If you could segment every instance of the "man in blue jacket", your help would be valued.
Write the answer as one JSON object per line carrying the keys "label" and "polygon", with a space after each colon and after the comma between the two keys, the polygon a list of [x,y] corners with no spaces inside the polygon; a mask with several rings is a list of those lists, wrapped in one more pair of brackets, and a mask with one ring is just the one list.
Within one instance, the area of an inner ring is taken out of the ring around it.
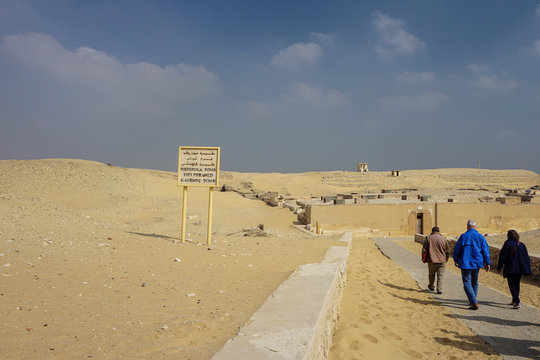
{"label": "man in blue jacket", "polygon": [[470,219],[467,223],[467,231],[460,236],[455,246],[453,254],[455,265],[461,269],[462,278],[464,289],[470,304],[469,309],[474,310],[478,310],[478,303],[477,299],[478,289],[478,279],[480,268],[484,267],[486,271],[490,271],[490,259],[489,248],[486,240],[483,235],[476,230],[476,222]]}

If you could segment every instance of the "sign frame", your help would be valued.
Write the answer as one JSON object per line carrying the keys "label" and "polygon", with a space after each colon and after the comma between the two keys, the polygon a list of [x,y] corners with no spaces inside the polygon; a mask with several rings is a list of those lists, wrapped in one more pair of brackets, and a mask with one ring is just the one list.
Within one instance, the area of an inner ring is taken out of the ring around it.
{"label": "sign frame", "polygon": [[[220,147],[185,146],[179,146],[178,161],[178,167],[177,180],[178,186],[214,187],[219,187]],[[210,167],[204,167],[200,162],[206,160],[201,157],[206,155],[211,156],[215,156],[215,168],[209,171]],[[204,180],[209,177],[210,173],[212,178],[216,180],[214,182],[202,183],[186,180],[189,179],[197,180],[196,179]],[[181,170],[184,165],[191,165],[190,170],[186,171]],[[201,152],[215,152],[215,154],[201,154]],[[189,160],[185,157],[192,157],[197,159]],[[197,154],[191,154],[185,153],[190,151]],[[192,163],[183,163],[183,161],[191,161]],[[192,176],[184,176],[187,172]]]}
{"label": "sign frame", "polygon": [[[181,241],[183,245],[186,240],[186,217],[187,205],[188,187],[208,187],[209,191],[208,211],[207,242],[208,246],[211,245],[213,205],[213,189],[219,186],[220,147],[183,146],[179,146],[177,183],[179,187],[183,187],[182,206],[182,218]],[[214,181],[205,181],[209,179],[214,179]]]}

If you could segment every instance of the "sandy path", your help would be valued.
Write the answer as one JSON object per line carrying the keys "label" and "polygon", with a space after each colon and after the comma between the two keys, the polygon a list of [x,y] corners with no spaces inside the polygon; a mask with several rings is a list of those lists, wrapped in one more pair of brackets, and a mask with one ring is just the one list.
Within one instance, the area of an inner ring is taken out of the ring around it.
{"label": "sandy path", "polygon": [[449,311],[440,305],[433,297],[419,289],[416,283],[406,271],[381,254],[372,241],[366,238],[356,238],[353,243],[348,272],[348,283],[345,289],[342,311],[330,354],[330,359],[430,359],[434,358],[447,359],[501,359],[496,353],[467,327],[454,318]]}

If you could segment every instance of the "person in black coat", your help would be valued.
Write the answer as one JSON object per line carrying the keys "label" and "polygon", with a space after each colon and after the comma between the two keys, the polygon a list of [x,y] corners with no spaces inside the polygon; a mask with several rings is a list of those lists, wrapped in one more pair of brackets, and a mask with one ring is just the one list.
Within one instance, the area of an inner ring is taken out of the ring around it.
{"label": "person in black coat", "polygon": [[498,262],[497,269],[499,273],[503,268],[503,275],[507,280],[509,289],[512,295],[512,302],[508,305],[512,305],[513,309],[518,309],[521,307],[519,298],[520,288],[520,283],[522,276],[527,276],[532,273],[529,255],[525,244],[519,241],[519,234],[514,230],[509,230],[507,234],[507,238],[500,252]]}

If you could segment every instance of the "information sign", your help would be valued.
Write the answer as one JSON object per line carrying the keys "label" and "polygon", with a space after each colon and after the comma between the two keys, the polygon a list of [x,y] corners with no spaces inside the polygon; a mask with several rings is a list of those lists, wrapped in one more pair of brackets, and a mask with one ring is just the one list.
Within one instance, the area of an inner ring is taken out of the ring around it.
{"label": "information sign", "polygon": [[213,188],[218,186],[219,175],[220,147],[191,147],[179,146],[178,169],[178,186],[183,186],[182,209],[182,227],[181,242],[185,243],[188,186],[201,186],[209,188],[208,217],[207,243],[211,246],[211,234],[213,194]]}
{"label": "information sign", "polygon": [[218,186],[220,151],[220,147],[187,147],[179,146],[179,153],[178,178],[178,186],[205,186],[214,187]]}

